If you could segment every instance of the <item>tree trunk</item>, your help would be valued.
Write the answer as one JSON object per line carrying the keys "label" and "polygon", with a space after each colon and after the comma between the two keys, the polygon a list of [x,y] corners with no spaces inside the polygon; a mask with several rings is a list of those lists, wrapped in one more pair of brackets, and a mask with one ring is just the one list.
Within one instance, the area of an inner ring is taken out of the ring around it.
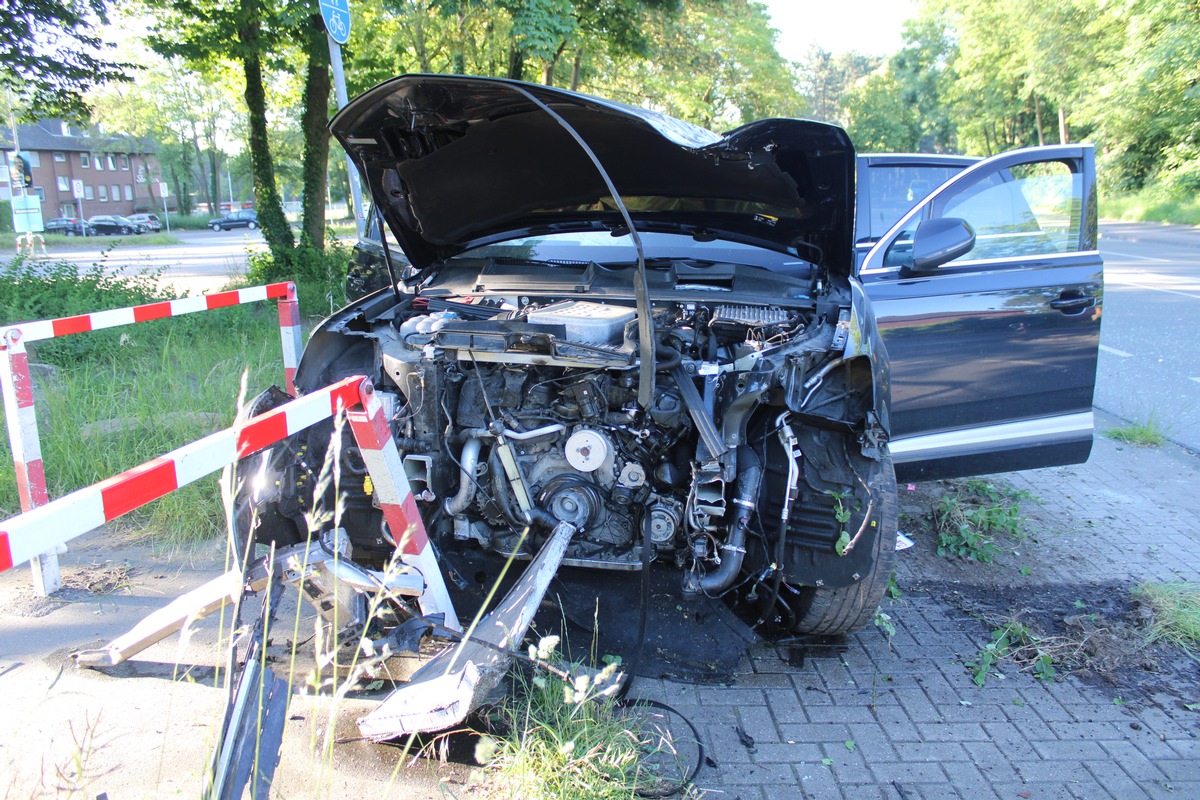
{"label": "tree trunk", "polygon": [[1065,110],[1061,105],[1058,110],[1059,134],[1060,144],[1065,144],[1069,142],[1069,137],[1066,120]]}
{"label": "tree trunk", "polygon": [[511,47],[509,54],[509,61],[507,77],[516,80],[522,80],[524,65],[524,53],[515,45]]}
{"label": "tree trunk", "polygon": [[221,189],[219,158],[219,153],[211,144],[208,148],[209,172],[209,187],[211,194],[211,201],[210,212],[215,216],[220,215]]}
{"label": "tree trunk", "polygon": [[302,171],[303,187],[303,209],[301,243],[323,251],[325,243],[325,212],[329,139],[326,131],[331,85],[329,47],[326,33],[320,15],[314,15],[310,21],[308,49],[308,63],[304,92],[304,107],[302,115],[302,127],[304,139]]}
{"label": "tree trunk", "polygon": [[1045,143],[1043,132],[1043,126],[1042,111],[1040,102],[1040,98],[1035,92],[1033,96],[1034,101],[1036,124],[1038,140],[1038,145],[1043,147]]}
{"label": "tree trunk", "polygon": [[259,225],[275,263],[275,270],[285,275],[290,273],[295,242],[291,229],[282,209],[281,199],[276,184],[266,119],[266,102],[261,59],[258,51],[260,26],[258,0],[241,0],[243,24],[237,33],[244,48],[241,60],[245,79],[245,99],[248,111],[248,142],[253,167],[255,203]]}
{"label": "tree trunk", "polygon": [[581,77],[581,55],[577,53],[574,58],[572,68],[570,83],[570,91],[578,91]]}

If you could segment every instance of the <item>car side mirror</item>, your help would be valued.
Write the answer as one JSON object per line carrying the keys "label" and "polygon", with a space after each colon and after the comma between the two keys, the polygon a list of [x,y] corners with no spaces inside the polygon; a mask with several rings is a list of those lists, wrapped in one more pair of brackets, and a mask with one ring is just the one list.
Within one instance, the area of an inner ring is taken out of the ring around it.
{"label": "car side mirror", "polygon": [[924,220],[919,224],[913,237],[912,252],[912,272],[928,272],[970,251],[975,245],[975,232],[965,219],[951,217]]}

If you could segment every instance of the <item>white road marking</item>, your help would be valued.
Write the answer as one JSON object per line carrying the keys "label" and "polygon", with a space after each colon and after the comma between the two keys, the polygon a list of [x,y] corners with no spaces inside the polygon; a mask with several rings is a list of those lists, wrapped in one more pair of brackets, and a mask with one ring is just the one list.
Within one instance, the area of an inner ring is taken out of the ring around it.
{"label": "white road marking", "polygon": [[1143,256],[1127,253],[1122,253],[1107,246],[1103,248],[1105,255],[1112,255],[1121,258],[1128,258],[1146,261],[1164,263],[1171,263],[1171,259],[1165,259]]}
{"label": "white road marking", "polygon": [[1099,350],[1124,358],[1133,357],[1134,354],[1123,351],[1103,344],[1099,345]]}
{"label": "white road marking", "polygon": [[1106,279],[1107,283],[1129,286],[1146,290],[1166,293],[1190,298],[1200,300],[1200,294],[1197,294],[1152,286],[1114,276]]}

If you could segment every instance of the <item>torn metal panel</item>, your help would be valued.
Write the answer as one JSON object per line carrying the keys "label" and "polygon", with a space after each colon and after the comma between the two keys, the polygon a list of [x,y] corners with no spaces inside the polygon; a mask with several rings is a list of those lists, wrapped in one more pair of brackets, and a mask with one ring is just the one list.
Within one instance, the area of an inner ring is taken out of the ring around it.
{"label": "torn metal panel", "polygon": [[358,721],[360,733],[376,742],[411,734],[445,730],[462,722],[498,684],[508,667],[511,657],[504,652],[520,645],[541,601],[562,561],[568,544],[576,529],[572,524],[560,522],[538,554],[498,606],[469,631],[462,642],[438,655],[416,673],[410,683],[395,690],[372,712]]}
{"label": "torn metal panel", "polygon": [[[232,570],[185,594],[149,615],[128,632],[101,648],[76,653],[76,663],[82,667],[116,666],[190,624],[204,618],[236,600],[243,591],[260,592],[268,582],[268,571],[263,563],[253,565],[244,583],[240,570]],[[281,565],[288,580],[303,588],[301,594],[323,613],[327,610],[321,603],[341,602],[342,620],[356,618],[348,598],[383,590],[396,595],[420,596],[425,586],[424,578],[414,571],[387,574],[362,568],[347,560],[336,558],[317,542],[310,542],[281,550],[276,553],[275,564]]]}

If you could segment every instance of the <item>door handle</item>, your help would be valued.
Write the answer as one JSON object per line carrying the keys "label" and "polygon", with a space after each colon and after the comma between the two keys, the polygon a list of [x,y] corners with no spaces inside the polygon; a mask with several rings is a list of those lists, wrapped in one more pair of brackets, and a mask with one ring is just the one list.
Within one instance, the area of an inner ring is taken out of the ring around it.
{"label": "door handle", "polygon": [[1049,306],[1054,309],[1066,314],[1074,314],[1081,313],[1087,309],[1094,307],[1096,303],[1095,298],[1081,295],[1068,295],[1065,293],[1053,300],[1049,301]]}

